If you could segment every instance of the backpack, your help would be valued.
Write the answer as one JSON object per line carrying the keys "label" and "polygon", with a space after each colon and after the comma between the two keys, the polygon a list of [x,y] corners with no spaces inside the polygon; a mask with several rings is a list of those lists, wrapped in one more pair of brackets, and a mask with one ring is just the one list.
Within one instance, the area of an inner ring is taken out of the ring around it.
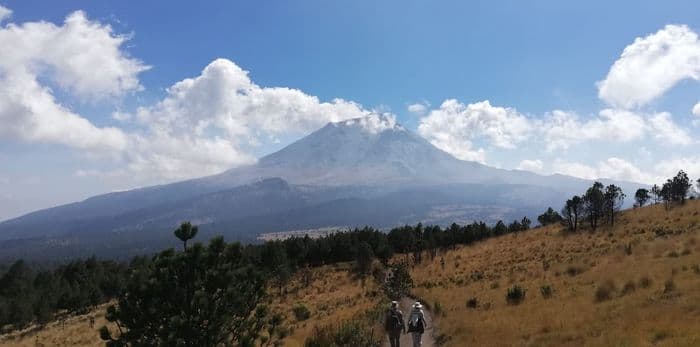
{"label": "backpack", "polygon": [[389,330],[401,330],[403,322],[398,311],[391,310],[388,317],[386,327]]}
{"label": "backpack", "polygon": [[414,332],[423,333],[424,331],[424,326],[423,319],[417,314],[412,314],[408,326],[408,331],[410,332]]}

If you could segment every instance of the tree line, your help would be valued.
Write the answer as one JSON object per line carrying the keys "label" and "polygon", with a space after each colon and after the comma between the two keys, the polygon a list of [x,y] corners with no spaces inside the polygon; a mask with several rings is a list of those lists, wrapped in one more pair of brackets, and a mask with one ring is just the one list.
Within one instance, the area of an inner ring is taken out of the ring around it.
{"label": "tree line", "polygon": [[83,260],[76,260],[51,270],[36,271],[22,260],[14,262],[0,278],[0,333],[7,324],[19,329],[33,322],[44,324],[54,319],[56,311],[64,311],[71,313],[83,313],[95,306],[115,297],[122,293],[126,282],[128,266],[124,264],[111,261],[99,261],[94,257]]}
{"label": "tree line", "polygon": [[[569,231],[576,231],[583,225],[587,224],[592,231],[603,224],[614,225],[616,217],[623,205],[626,196],[620,187],[613,184],[606,186],[596,181],[582,195],[575,195],[567,200],[559,213],[550,207],[538,217],[538,222],[542,225],[561,223],[567,226]],[[653,185],[650,190],[641,187],[634,194],[634,207],[642,207],[653,199],[654,203],[663,202],[668,209],[675,204],[684,204],[687,198],[694,198],[690,193],[691,181],[686,173],[682,169],[673,177],[668,179],[661,186]],[[697,179],[697,185],[700,190],[700,179]]]}
{"label": "tree line", "polygon": [[[674,204],[684,204],[687,198],[689,191],[692,186],[691,181],[686,173],[682,169],[677,175],[669,179],[659,187],[656,183],[652,188],[650,192],[654,199],[655,203],[663,202],[667,208],[668,208]],[[700,189],[700,178],[696,181],[699,189]],[[642,196],[644,192],[637,192]],[[642,202],[639,199],[638,202]]]}
{"label": "tree line", "polygon": [[[167,283],[167,276],[163,276],[180,262],[190,268],[177,273],[180,280],[186,278],[196,284],[183,288],[184,293],[197,288],[197,273],[204,275],[216,264],[234,272],[246,267],[245,278],[260,279],[250,283],[264,287],[269,284],[278,287],[281,294],[294,272],[306,267],[343,262],[357,261],[359,273],[367,274],[374,258],[386,264],[395,253],[413,254],[415,260],[420,261],[424,252],[434,257],[438,250],[471,243],[491,237],[527,230],[531,224],[527,218],[507,224],[501,221],[492,226],[479,221],[468,225],[453,224],[445,230],[439,226],[410,225],[394,228],[387,232],[370,227],[359,228],[346,232],[339,232],[318,238],[296,237],[257,244],[224,243],[222,239],[216,238],[206,247],[198,243],[192,246],[187,243],[197,235],[197,227],[185,222],[173,233],[183,242],[183,251],[168,250],[151,257],[136,257],[128,264],[98,260],[94,257],[73,261],[50,270],[37,271],[21,260],[16,261],[0,277],[0,328],[9,329],[22,328],[33,322],[43,324],[53,320],[57,312],[83,313],[126,292],[138,293],[141,289],[150,291],[140,293],[147,297],[168,291],[164,286],[161,290],[142,288],[143,283]],[[215,282],[215,287],[223,286],[235,276]],[[183,294],[188,300],[194,300],[195,293]],[[125,302],[118,307],[129,307]]]}

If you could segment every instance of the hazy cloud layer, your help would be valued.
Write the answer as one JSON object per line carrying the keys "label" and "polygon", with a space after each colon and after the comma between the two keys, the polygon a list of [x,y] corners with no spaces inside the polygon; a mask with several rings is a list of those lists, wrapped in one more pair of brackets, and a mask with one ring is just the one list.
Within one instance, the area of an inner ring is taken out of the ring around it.
{"label": "hazy cloud layer", "polygon": [[538,159],[533,160],[523,159],[516,168],[519,170],[523,170],[537,173],[541,173],[544,167],[544,165],[543,161]]}
{"label": "hazy cloud layer", "polygon": [[553,165],[553,172],[568,175],[590,179],[603,178],[645,183],[652,182],[656,179],[643,172],[633,164],[623,159],[615,157],[612,157],[599,162],[595,166],[591,166],[576,162],[570,162],[562,160],[556,160]]}
{"label": "hazy cloud layer", "polygon": [[650,168],[641,168],[624,159],[613,157],[598,162],[594,165],[588,165],[577,162],[571,162],[560,159],[554,160],[552,172],[558,173],[590,179],[605,178],[652,184],[659,184],[665,182],[666,179],[673,176],[680,170],[684,170],[688,173],[690,177],[697,179],[700,175],[700,157],[694,156],[660,160]]}

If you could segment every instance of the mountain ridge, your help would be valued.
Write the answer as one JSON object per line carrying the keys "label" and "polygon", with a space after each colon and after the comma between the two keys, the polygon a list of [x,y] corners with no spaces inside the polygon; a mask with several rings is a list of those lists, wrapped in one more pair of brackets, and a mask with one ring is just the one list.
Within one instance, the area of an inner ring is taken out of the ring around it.
{"label": "mountain ridge", "polygon": [[[89,238],[94,252],[100,251],[99,239],[108,237],[114,242],[115,234],[129,234],[135,241],[154,238],[166,242],[172,229],[183,220],[193,220],[208,236],[219,233],[243,240],[254,240],[257,234],[297,229],[343,225],[350,227],[366,223],[379,227],[422,221],[440,224],[471,219],[493,222],[499,219],[521,218],[525,215],[534,218],[536,213],[549,206],[560,206],[569,195],[582,193],[592,181],[563,175],[544,176],[521,170],[504,170],[458,159],[432,145],[428,141],[388,119],[373,119],[369,118],[330,123],[278,151],[263,157],[255,164],[228,170],[219,174],[172,183],[95,196],[82,201],[37,211],[0,223],[0,250],[11,251],[7,241],[32,239],[55,244],[67,239],[76,240],[75,246]],[[632,196],[629,190],[641,186],[635,183],[614,181]],[[481,204],[491,206],[482,210],[470,208]],[[442,214],[453,219],[436,218]]]}

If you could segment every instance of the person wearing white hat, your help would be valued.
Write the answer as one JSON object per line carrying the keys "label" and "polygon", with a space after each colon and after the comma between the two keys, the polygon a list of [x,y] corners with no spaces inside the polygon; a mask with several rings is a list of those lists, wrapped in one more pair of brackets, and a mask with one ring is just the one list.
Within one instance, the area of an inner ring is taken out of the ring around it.
{"label": "person wearing white hat", "polygon": [[397,301],[392,301],[389,311],[387,313],[385,320],[385,328],[389,337],[391,347],[400,347],[400,342],[401,332],[405,333],[406,331],[403,318],[403,313],[399,309],[399,305]]}
{"label": "person wearing white hat", "polygon": [[422,334],[424,333],[426,325],[425,317],[422,304],[417,300],[412,306],[411,312],[409,316],[408,327],[408,332],[412,333],[414,347],[420,347],[422,344]]}

